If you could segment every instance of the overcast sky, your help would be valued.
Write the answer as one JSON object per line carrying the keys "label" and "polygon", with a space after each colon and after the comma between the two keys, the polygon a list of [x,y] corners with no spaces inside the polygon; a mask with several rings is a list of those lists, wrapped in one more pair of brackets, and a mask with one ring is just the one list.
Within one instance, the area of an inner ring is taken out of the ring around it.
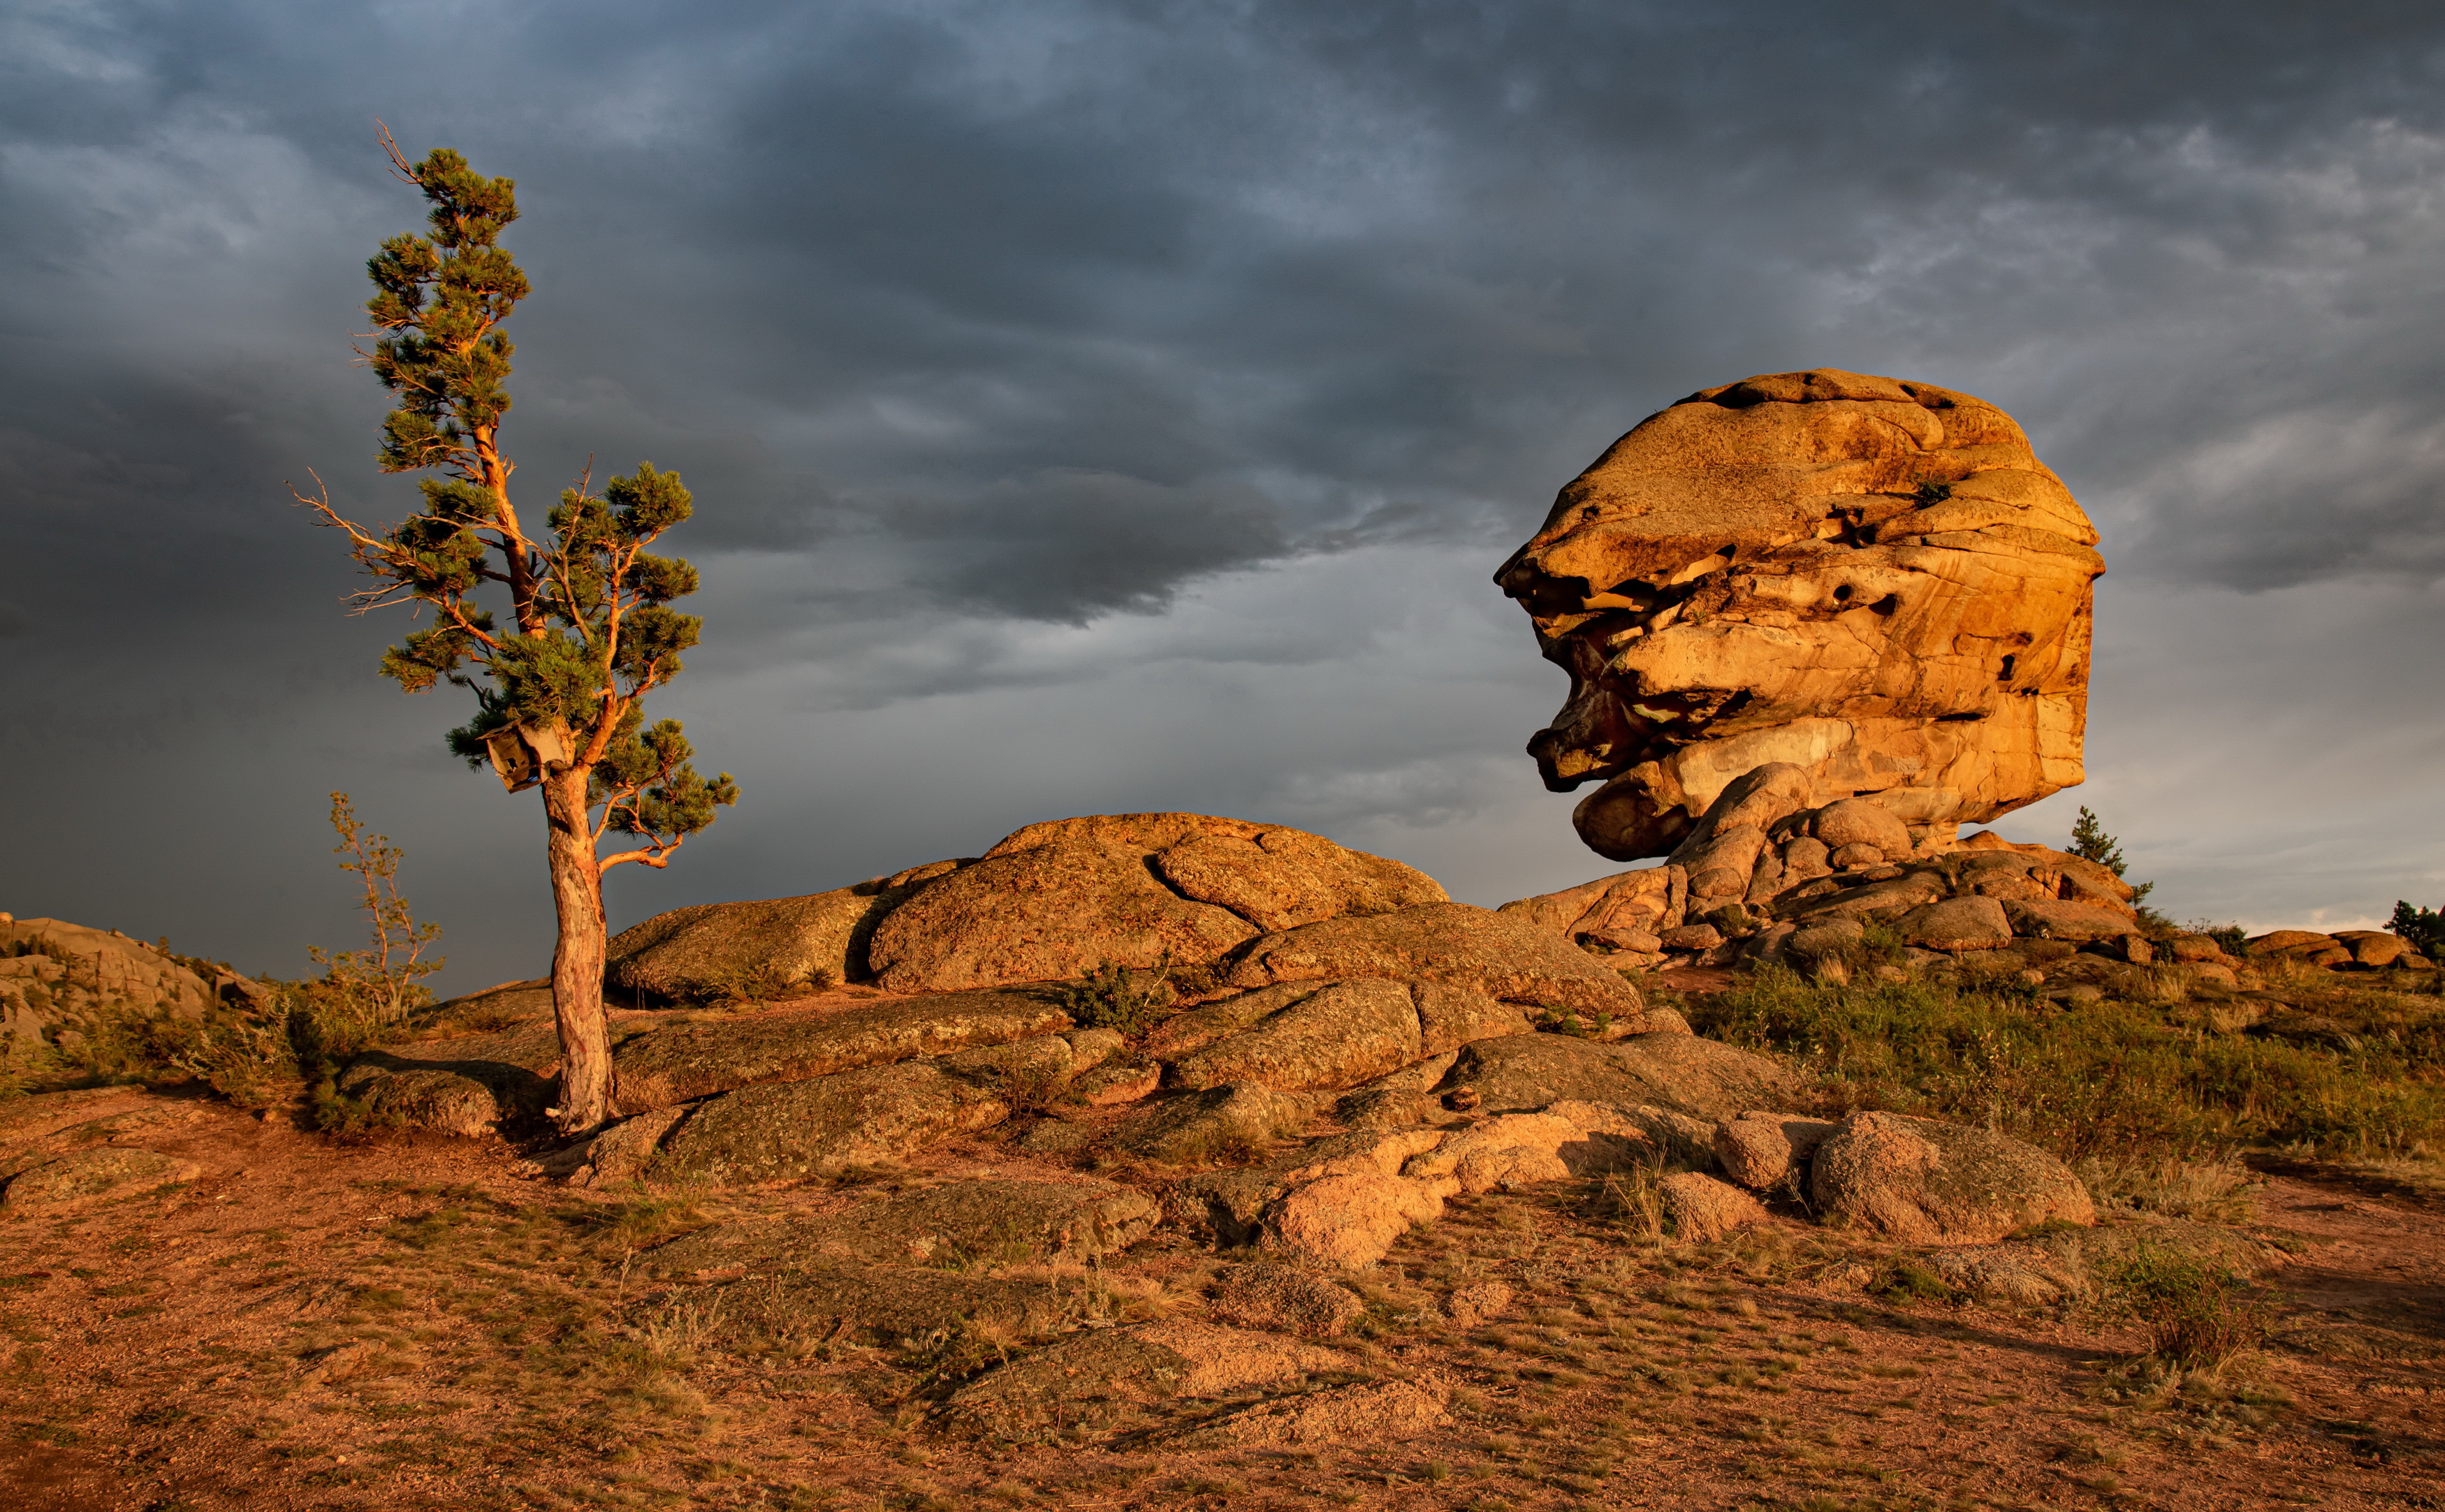
{"label": "overcast sky", "polygon": [[350,359],[375,245],[421,222],[421,198],[384,171],[375,116],[415,155],[446,144],[520,185],[511,246],[530,273],[506,436],[527,500],[545,499],[588,462],[680,470],[699,512],[668,543],[702,569],[705,644],[660,701],[744,796],[664,871],[613,874],[614,927],[683,904],[813,891],[988,845],[1021,823],[1079,813],[1174,808],[1294,824],[1426,868],[1463,900],[1490,905],[1605,873],[1521,750],[1567,687],[1488,577],[1568,480],[1621,432],[1679,395],[1754,373],[1829,365],[1967,389],[2011,411],[2104,532],[2087,785],[2002,821],[2007,835],[2061,841],[2079,803],[2097,809],[2170,914],[2266,926],[2380,921],[2398,897],[2445,905],[2445,11],[2424,4],[1126,3],[205,4],[4,0],[0,13],[0,908],[109,926],[279,975],[358,930],[324,821],[333,788],[406,849],[405,890],[446,932],[448,991],[543,971],[551,941],[539,806],[447,756],[465,695],[402,696],[374,667],[404,619],[349,620],[344,547],[287,504],[314,469],[349,511],[395,518],[414,486],[373,468],[383,394]]}

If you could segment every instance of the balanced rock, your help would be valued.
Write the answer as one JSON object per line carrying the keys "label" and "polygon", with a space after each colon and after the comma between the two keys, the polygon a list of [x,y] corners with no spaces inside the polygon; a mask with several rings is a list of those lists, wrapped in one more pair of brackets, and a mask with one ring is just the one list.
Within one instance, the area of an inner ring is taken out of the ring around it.
{"label": "balanced rock", "polygon": [[1868,1229],[1908,1243],[1986,1243],[2053,1221],[2086,1225],[2095,1223],[2094,1204],[2082,1184],[2060,1160],[2029,1145],[1985,1129],[1890,1112],[1871,1111],[1848,1115],[1820,1147],[1811,1164],[1810,1199],[1829,1223]]}
{"label": "balanced rock", "polygon": [[1560,493],[1544,525],[1495,578],[1532,616],[1541,651],[1572,677],[1565,707],[1529,746],[1550,789],[1603,782],[1574,815],[1580,836],[1601,854],[1622,861],[1673,851],[1729,783],[1772,761],[1803,768],[1820,801],[1870,793],[1911,827],[1989,819],[2081,781],[2094,579],[2103,571],[2090,521],[2009,418],[1988,402],[1930,384],[1823,369],[1762,376],[1697,393],[1639,423]]}

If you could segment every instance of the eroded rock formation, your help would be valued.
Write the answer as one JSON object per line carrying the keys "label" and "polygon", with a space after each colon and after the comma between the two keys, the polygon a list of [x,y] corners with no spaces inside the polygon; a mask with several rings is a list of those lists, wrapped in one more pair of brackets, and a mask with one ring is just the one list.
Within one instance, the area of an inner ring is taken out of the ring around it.
{"label": "eroded rock formation", "polygon": [[1561,492],[1542,529],[1503,566],[1496,580],[1531,613],[1543,653],[1572,675],[1568,702],[1529,746],[1550,789],[1604,784],[1578,806],[1574,822],[1589,847],[1616,861],[1664,855],[1685,842],[1727,784],[1770,762],[1801,768],[1815,804],[1872,793],[1885,813],[1920,828],[1990,819],[2081,781],[2094,579],[2104,570],[2090,521],[2009,417],[1982,400],[1929,384],[1821,369],[1763,376],[1699,392],[1642,421]]}

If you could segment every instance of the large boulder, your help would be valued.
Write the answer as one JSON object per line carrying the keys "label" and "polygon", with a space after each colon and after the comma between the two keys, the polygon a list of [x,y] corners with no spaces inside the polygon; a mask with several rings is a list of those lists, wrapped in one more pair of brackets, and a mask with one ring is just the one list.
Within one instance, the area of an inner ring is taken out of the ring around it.
{"label": "large boulder", "polygon": [[1850,1114],[1820,1147],[1810,1166],[1810,1200],[1829,1223],[1871,1230],[1901,1241],[1919,1243],[1985,1243],[2055,1221],[2085,1226],[2096,1222],[2093,1203],[2083,1185],[2059,1159],[2023,1142],[1986,1129],[1891,1112],[1872,1111]]}
{"label": "large boulder", "polygon": [[1203,1165],[1257,1148],[1302,1125],[1313,1113],[1313,1105],[1304,1097],[1254,1083],[1232,1083],[1169,1097],[1124,1119],[1109,1133],[1107,1144],[1120,1153],[1174,1166]]}
{"label": "large boulder", "polygon": [[1645,1011],[1640,995],[1617,972],[1523,917],[1448,903],[1420,905],[1379,916],[1340,918],[1255,939],[1235,954],[1225,979],[1232,986],[1252,989],[1291,981],[1369,977],[1466,986],[1499,999],[1580,1015],[1634,1019]]}
{"label": "large boulder", "polygon": [[943,861],[828,892],[771,900],[703,905],[664,912],[620,933],[607,945],[607,996],[640,1008],[737,996],[761,997],[817,990],[868,977],[868,942],[880,920],[930,882],[958,870],[966,861]]}
{"label": "large boulder", "polygon": [[1802,768],[1820,802],[1873,795],[1894,816],[1920,830],[1993,818],[2080,781],[2098,535],[2063,484],[2036,457],[2019,426],[1992,403],[1930,384],[1822,369],[1764,375],[1704,390],[1643,420],[1560,492],[1543,526],[1497,573],[1497,582],[1532,616],[1541,651],[1572,677],[1565,706],[1529,746],[1553,790],[1603,782],[1574,815],[1583,840],[1619,861],[1671,852],[1728,784],[1768,762]]}
{"label": "large boulder", "polygon": [[867,950],[878,982],[893,991],[949,991],[1079,977],[1106,961],[1142,969],[1166,959],[1182,965],[1208,964],[1266,929],[1323,919],[1387,911],[1445,898],[1433,881],[1398,863],[1352,851],[1302,831],[1204,815],[1160,813],[1094,816],[1029,826],[1003,839],[975,864],[931,883],[879,924]]}
{"label": "large boulder", "polygon": [[1478,1041],[1463,1048],[1441,1084],[1446,1089],[1471,1088],[1486,1111],[1539,1109],[1560,1100],[1660,1107],[1705,1119],[1724,1118],[1744,1110],[1787,1100],[1793,1091],[1788,1073],[1775,1061],[1730,1046],[1686,1034],[1653,1033],[1606,1044],[1558,1034],[1532,1034]]}

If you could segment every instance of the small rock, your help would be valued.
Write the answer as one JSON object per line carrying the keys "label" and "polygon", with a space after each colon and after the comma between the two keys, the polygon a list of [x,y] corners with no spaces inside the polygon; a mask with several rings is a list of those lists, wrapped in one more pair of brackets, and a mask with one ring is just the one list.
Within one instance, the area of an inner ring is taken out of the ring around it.
{"label": "small rock", "polygon": [[1876,868],[1885,865],[1888,859],[1886,852],[1877,847],[1865,844],[1850,844],[1832,850],[1829,863],[1838,870]]}
{"label": "small rock", "polygon": [[1287,1265],[1259,1262],[1235,1265],[1225,1271],[1214,1290],[1210,1311],[1217,1319],[1239,1326],[1316,1337],[1339,1335],[1367,1310],[1365,1302],[1348,1288]]}
{"label": "small rock", "polygon": [[1474,1086],[1464,1085],[1453,1089],[1445,1093],[1442,1099],[1443,1106],[1451,1111],[1465,1112],[1475,1111],[1484,1101]]}
{"label": "small rock", "polygon": [[1706,1241],[1720,1239],[1739,1229],[1764,1221],[1766,1214],[1762,1204],[1748,1192],[1700,1173],[1685,1171],[1665,1176],[1659,1184],[1659,1195],[1666,1213],[1672,1222],[1675,1235],[1684,1240]]}
{"label": "small rock", "polygon": [[1724,935],[1712,925],[1701,924],[1685,925],[1664,931],[1658,938],[1663,948],[1674,951],[1703,951],[1711,949],[1723,943]]}
{"label": "small rock", "polygon": [[1800,1171],[1836,1127],[1832,1122],[1793,1114],[1750,1111],[1715,1124],[1712,1148],[1717,1163],[1730,1180],[1752,1190],[1770,1191],[1796,1184]]}
{"label": "small rock", "polygon": [[1073,1083],[1071,1092],[1087,1105],[1092,1107],[1116,1106],[1142,1101],[1160,1089],[1162,1074],[1162,1066],[1146,1062],[1125,1061],[1097,1067]]}
{"label": "small rock", "polygon": [[1457,1288],[1446,1300],[1443,1308],[1445,1315],[1457,1328],[1468,1328],[1500,1316],[1510,1307],[1514,1296],[1513,1289],[1502,1281],[1490,1279],[1469,1283]]}
{"label": "small rock", "polygon": [[1418,1382],[1396,1380],[1333,1387],[1240,1409],[1167,1441],[1167,1447],[1182,1450],[1232,1447],[1327,1444],[1353,1438],[1417,1435],[1448,1426],[1445,1393]]}

